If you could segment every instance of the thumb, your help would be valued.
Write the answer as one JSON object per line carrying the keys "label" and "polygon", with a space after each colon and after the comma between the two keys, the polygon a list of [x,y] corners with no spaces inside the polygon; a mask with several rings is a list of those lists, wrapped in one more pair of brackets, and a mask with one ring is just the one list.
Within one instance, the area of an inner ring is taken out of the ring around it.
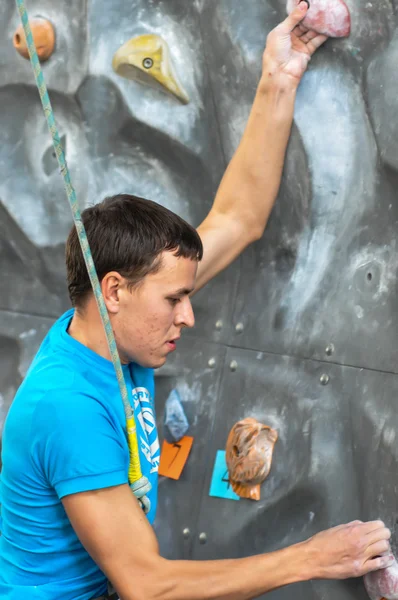
{"label": "thumb", "polygon": [[310,2],[306,0],[302,0],[294,10],[290,14],[280,25],[280,29],[285,33],[291,33],[299,23],[303,20],[307,13],[310,7]]}

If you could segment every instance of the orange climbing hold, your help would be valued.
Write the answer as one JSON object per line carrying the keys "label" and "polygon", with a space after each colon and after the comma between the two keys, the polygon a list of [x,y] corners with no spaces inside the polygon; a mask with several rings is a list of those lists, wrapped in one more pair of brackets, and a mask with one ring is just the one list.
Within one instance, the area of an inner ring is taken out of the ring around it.
{"label": "orange climbing hold", "polygon": [[247,418],[234,425],[228,437],[226,448],[226,461],[229,473],[229,481],[234,492],[240,497],[255,500],[260,500],[260,485],[266,478],[270,472],[274,446],[278,438],[278,432],[252,418]]}
{"label": "orange climbing hold", "polygon": [[[49,59],[54,50],[55,44],[55,32],[52,24],[44,18],[37,17],[30,20],[30,25],[32,32],[34,42],[36,46],[38,57],[43,62]],[[13,39],[14,46],[20,55],[29,60],[29,54],[24,31],[22,25],[20,25],[15,32]]]}

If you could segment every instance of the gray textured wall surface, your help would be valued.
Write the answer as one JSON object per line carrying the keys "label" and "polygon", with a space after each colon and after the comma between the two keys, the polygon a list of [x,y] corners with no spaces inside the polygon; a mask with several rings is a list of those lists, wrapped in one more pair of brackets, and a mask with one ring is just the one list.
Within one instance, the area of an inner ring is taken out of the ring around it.
{"label": "gray textured wall surface", "polygon": [[[181,481],[161,479],[157,532],[165,556],[201,559],[242,556],[270,550],[301,540],[319,530],[355,518],[382,518],[395,530],[398,415],[395,409],[398,386],[398,250],[396,238],[398,215],[398,81],[395,76],[398,53],[397,6],[389,1],[348,0],[353,23],[350,39],[331,41],[315,56],[300,87],[280,194],[264,237],[195,298],[196,329],[186,334],[177,353],[157,375],[159,422],[166,397],[174,386],[179,390],[196,440]],[[85,1],[29,0],[29,13],[50,19],[56,28],[56,51],[43,68],[81,207],[101,200],[105,195],[124,192],[147,196],[171,208],[197,226],[207,214],[223,172],[243,132],[261,68],[261,56],[268,31],[284,17],[284,0],[179,0]],[[13,396],[40,342],[55,318],[68,307],[63,264],[64,241],[72,222],[29,64],[14,51],[11,38],[19,22],[13,0],[3,0],[0,6],[0,410],[0,429]],[[224,447],[228,431],[237,420],[251,415],[279,430],[273,466],[258,503],[224,501],[207,495],[216,451]],[[112,54],[129,38],[144,33],[158,33],[168,41],[175,69],[191,100],[186,106],[158,91],[118,77],[111,69]],[[361,581],[351,582],[311,582],[271,593],[268,598],[358,599],[366,597]],[[207,544],[199,544],[199,533],[207,532]],[[329,384],[321,385],[321,375],[329,376]]]}

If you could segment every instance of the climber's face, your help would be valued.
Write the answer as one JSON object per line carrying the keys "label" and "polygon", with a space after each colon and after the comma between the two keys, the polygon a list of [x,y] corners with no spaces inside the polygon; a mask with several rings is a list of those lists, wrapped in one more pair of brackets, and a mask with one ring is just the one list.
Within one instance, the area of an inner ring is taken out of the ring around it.
{"label": "climber's face", "polygon": [[182,257],[177,257],[171,252],[162,252],[160,266],[158,270],[146,276],[139,284],[132,288],[128,286],[128,282],[118,274],[107,273],[108,298],[107,303],[122,363],[135,362],[144,367],[158,368],[164,364],[169,354],[175,350],[183,328],[194,326],[195,321],[189,294],[194,290],[198,265],[197,261]]}

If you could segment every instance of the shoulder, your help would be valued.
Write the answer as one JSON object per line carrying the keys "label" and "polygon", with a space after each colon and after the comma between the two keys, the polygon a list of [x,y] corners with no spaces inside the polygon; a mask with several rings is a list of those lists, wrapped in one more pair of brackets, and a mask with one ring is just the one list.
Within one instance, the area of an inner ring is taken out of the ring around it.
{"label": "shoulder", "polygon": [[73,493],[125,483],[129,457],[127,443],[122,421],[93,391],[84,381],[79,383],[79,378],[70,388],[50,387],[37,403],[33,417],[30,450],[32,460],[37,469],[56,490],[59,497]]}
{"label": "shoulder", "polygon": [[100,390],[93,387],[85,378],[80,376],[75,373],[69,373],[67,378],[63,370],[58,373],[59,378],[57,382],[57,373],[55,370],[54,375],[54,382],[46,387],[37,402],[35,408],[34,420],[37,424],[42,423],[48,428],[67,423],[74,424],[82,421],[91,422],[101,419],[112,420],[114,417],[109,405],[105,400]]}

